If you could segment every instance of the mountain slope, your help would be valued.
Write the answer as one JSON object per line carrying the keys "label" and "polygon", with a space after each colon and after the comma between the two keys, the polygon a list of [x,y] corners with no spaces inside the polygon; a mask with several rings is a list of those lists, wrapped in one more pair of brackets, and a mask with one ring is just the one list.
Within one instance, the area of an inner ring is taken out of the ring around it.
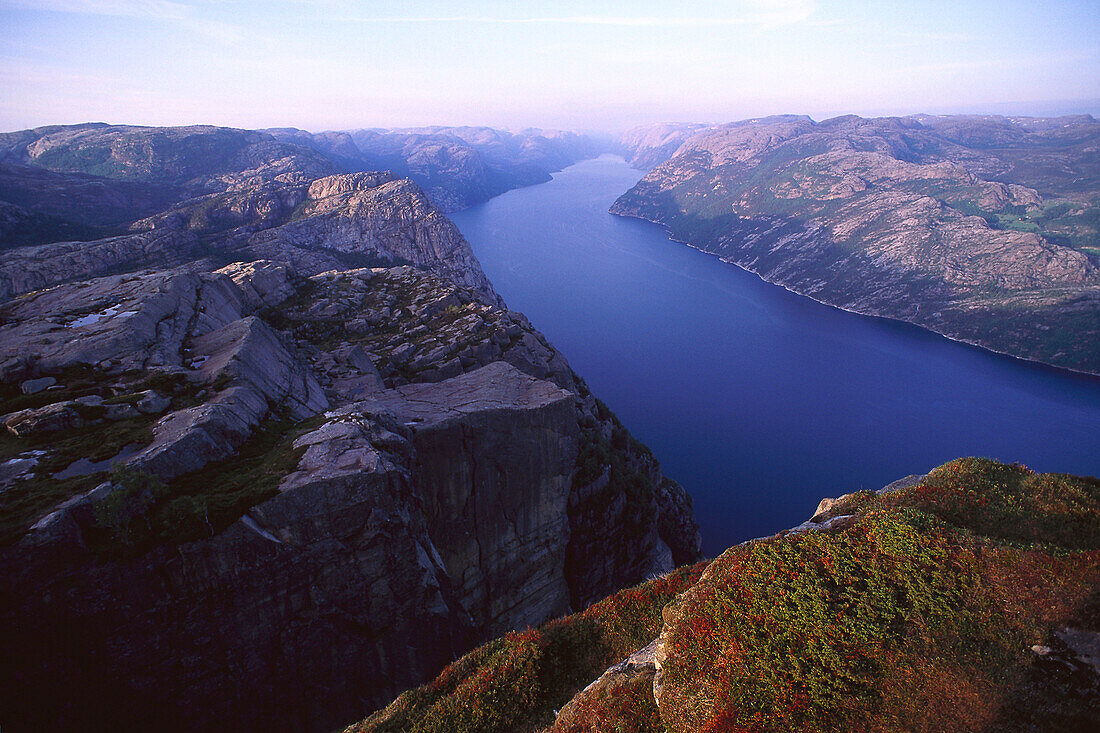
{"label": "mountain slope", "polygon": [[310,147],[351,170],[389,169],[415,181],[443,212],[452,212],[483,202],[508,190],[550,180],[550,174],[582,159],[595,156],[604,146],[590,137],[562,131],[531,129],[515,133],[484,127],[430,127],[402,129],[367,129],[313,134],[293,129],[267,130],[278,139]]}
{"label": "mountain slope", "polygon": [[[21,161],[11,166],[2,193],[12,202],[12,225],[3,240],[11,248],[0,262],[0,299],[58,283],[152,266],[165,268],[201,259],[209,269],[233,260],[274,259],[291,264],[304,274],[350,266],[410,263],[428,269],[495,297],[467,242],[415,184],[387,172],[340,174],[338,165],[306,147],[280,142],[265,133],[210,127],[168,128],[85,125],[27,131],[0,136],[8,158]],[[83,233],[87,241],[15,246],[71,233]],[[106,227],[116,236],[98,238]]]}
{"label": "mountain slope", "polygon": [[846,117],[817,123],[801,118],[736,123],[696,134],[616,202],[610,211],[661,223],[671,235],[799,293],[856,312],[906,320],[955,338],[1026,358],[1095,373],[1100,372],[1100,279],[1096,217],[1100,181],[1096,147],[1100,125],[1090,118],[1044,121],[995,118],[888,118],[868,120]]}
{"label": "mountain slope", "polygon": [[524,730],[570,733],[725,731],[1088,731],[1100,715],[1100,607],[1096,593],[1100,577],[1100,480],[1042,473],[981,459],[961,459],[879,490],[824,500],[812,519],[793,530],[732,547],[717,559],[611,596],[584,612],[482,646],[454,664],[430,684],[407,693],[348,731],[467,731],[471,733]]}

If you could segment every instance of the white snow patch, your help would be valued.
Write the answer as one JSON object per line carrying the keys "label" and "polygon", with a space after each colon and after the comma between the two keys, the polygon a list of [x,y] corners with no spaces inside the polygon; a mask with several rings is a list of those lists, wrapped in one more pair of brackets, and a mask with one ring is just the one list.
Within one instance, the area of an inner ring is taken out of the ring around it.
{"label": "white snow patch", "polygon": [[93,325],[103,320],[117,316],[133,315],[137,311],[120,311],[121,305],[116,305],[108,308],[101,312],[88,314],[78,318],[68,325],[72,328],[78,328]]}

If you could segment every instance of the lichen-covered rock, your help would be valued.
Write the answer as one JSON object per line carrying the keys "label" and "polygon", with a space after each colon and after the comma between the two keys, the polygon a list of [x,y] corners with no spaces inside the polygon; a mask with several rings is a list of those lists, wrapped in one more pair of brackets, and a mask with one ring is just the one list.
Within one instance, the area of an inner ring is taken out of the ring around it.
{"label": "lichen-covered rock", "polygon": [[297,294],[295,280],[297,276],[293,269],[283,264],[267,261],[233,263],[216,271],[229,277],[239,287],[250,313],[269,307],[276,307],[289,298]]}
{"label": "lichen-covered rock", "polygon": [[159,230],[98,240],[94,242],[64,242],[45,244],[5,252],[0,261],[0,301],[22,294],[64,282],[146,267],[161,267],[177,265],[200,256],[200,242],[193,234],[170,230]]}
{"label": "lichen-covered rock", "polygon": [[13,434],[18,437],[27,437],[32,435],[73,429],[83,426],[84,421],[76,408],[76,402],[61,402],[51,404],[41,408],[24,410],[4,416],[2,420],[5,427]]}

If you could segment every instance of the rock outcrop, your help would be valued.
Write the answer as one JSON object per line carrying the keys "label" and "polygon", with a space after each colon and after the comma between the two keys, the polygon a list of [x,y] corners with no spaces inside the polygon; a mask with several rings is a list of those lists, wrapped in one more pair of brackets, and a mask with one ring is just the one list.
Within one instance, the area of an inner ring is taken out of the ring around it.
{"label": "rock outcrop", "polygon": [[[6,664],[1,682],[8,719],[30,730],[70,725],[93,729],[157,725],[160,729],[324,729],[361,715],[426,678],[478,641],[570,611],[617,588],[699,556],[698,534],[688,500],[573,374],[564,358],[520,316],[506,311],[487,295],[410,267],[333,271],[306,278],[286,264],[258,260],[204,273],[187,268],[113,276],[57,286],[13,299],[1,307],[0,362],[7,387],[4,446],[11,470],[1,475],[4,519],[0,613]],[[44,704],[60,690],[71,690],[64,707]],[[324,182],[354,195],[353,181]],[[81,628],[80,636],[56,636],[59,628]]]}
{"label": "rock outcrop", "polygon": [[708,129],[707,125],[691,123],[679,124],[655,124],[636,127],[620,135],[619,142],[623,148],[627,162],[636,168],[648,170],[664,162],[674,155],[681,145],[692,136]]}
{"label": "rock outcrop", "polygon": [[190,233],[173,230],[155,230],[144,233],[114,237],[88,242],[58,242],[9,250],[0,261],[0,301],[22,294],[72,280],[94,277],[153,266],[172,266],[196,259],[203,253],[199,239]]}
{"label": "rock outcrop", "polygon": [[307,197],[299,204],[292,219],[284,224],[257,232],[247,240],[247,249],[255,256],[289,262],[303,272],[317,272],[340,267],[342,255],[360,263],[407,263],[439,273],[461,285],[478,290],[492,298],[493,290],[468,244],[453,224],[435,208],[415,184],[390,174],[359,173],[320,178],[310,184]]}
{"label": "rock outcrop", "polygon": [[413,447],[421,458],[413,471],[429,533],[446,566],[455,595],[478,629],[493,636],[564,613],[570,606],[569,587],[563,570],[571,533],[567,510],[576,458],[578,432],[574,396],[551,383],[528,376],[500,360],[469,373],[434,384],[413,384],[382,392],[350,409],[388,415],[413,429]]}
{"label": "rock outcrop", "polygon": [[[351,267],[410,263],[496,298],[467,242],[415,184],[387,171],[340,173],[341,167],[310,149],[278,141],[263,133],[217,128],[145,128],[85,125],[34,130],[0,136],[0,144],[11,161],[0,173],[0,233],[9,249],[0,261],[0,300],[60,283],[123,272],[193,263],[196,270],[210,270],[227,261],[266,259],[290,264],[304,275]],[[50,241],[51,235],[80,234],[85,241]],[[114,228],[118,235],[104,238],[102,232]]]}
{"label": "rock outcrop", "polygon": [[[0,700],[5,724],[25,729],[326,730],[367,713],[488,637],[541,622],[699,555],[699,538],[689,499],[571,370],[567,362],[523,316],[505,309],[462,236],[415,183],[394,173],[346,166],[355,142],[337,135],[325,142],[335,158],[264,133],[203,127],[166,129],[83,125],[0,135],[0,236],[18,235],[0,246],[0,618]],[[483,150],[519,183],[572,156],[539,132],[496,138],[484,129],[447,133],[448,143]],[[500,176],[477,196],[503,190]],[[86,241],[52,241],[65,233]]]}
{"label": "rock outcrop", "polygon": [[[808,118],[784,117],[738,122],[696,132],[611,207],[612,213],[643,218],[664,225],[674,239],[691,244],[796,292],[856,312],[906,320],[954,338],[998,351],[1082,371],[1100,373],[1100,272],[1095,251],[1097,181],[1094,164],[1100,127],[1091,117],[1042,120],[991,118],[861,118],[849,116],[815,123]],[[639,133],[631,141],[640,156],[650,155],[658,143]]]}

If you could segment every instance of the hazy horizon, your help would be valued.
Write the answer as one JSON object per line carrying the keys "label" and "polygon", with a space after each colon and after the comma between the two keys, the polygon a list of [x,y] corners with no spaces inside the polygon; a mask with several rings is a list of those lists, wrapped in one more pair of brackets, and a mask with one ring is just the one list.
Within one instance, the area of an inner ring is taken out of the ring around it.
{"label": "hazy horizon", "polygon": [[777,114],[805,114],[819,120],[839,115],[990,114],[1050,116],[1077,113],[1100,114],[1100,16],[1089,2],[1034,3],[936,0],[921,5],[793,0],[696,1],[678,4],[675,11],[650,0],[633,3],[628,12],[609,2],[419,2],[395,11],[389,3],[342,0],[253,2],[197,0],[0,0],[0,89],[6,102],[0,115],[0,130],[96,121],[141,125],[211,124],[246,128],[295,127],[312,131],[450,125],[483,125],[512,129],[538,127],[614,133],[653,122],[725,122]]}

